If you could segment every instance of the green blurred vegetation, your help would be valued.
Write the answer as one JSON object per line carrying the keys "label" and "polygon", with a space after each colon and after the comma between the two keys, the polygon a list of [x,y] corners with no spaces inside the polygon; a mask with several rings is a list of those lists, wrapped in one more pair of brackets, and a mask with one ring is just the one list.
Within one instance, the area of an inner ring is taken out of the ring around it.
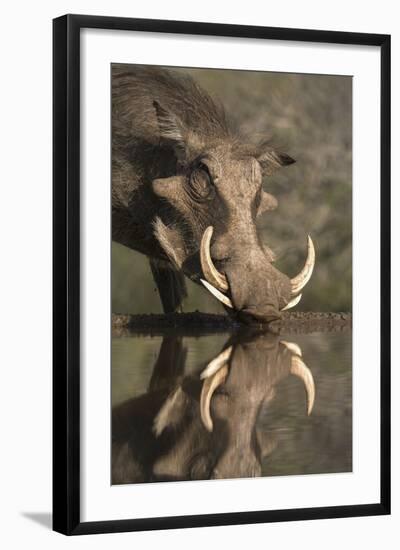
{"label": "green blurred vegetation", "polygon": [[[276,211],[265,214],[259,223],[264,242],[277,254],[276,266],[290,276],[296,274],[303,265],[306,252],[307,233],[312,236],[316,249],[317,260],[314,274],[306,288],[299,309],[321,311],[351,311],[352,295],[352,77],[198,69],[178,69],[190,74],[214,97],[223,103],[229,118],[233,119],[249,136],[269,136],[273,143],[296,159],[296,164],[286,167],[264,182],[264,188],[277,197],[279,205]],[[113,243],[112,248],[112,311],[118,312],[140,313],[162,311],[146,257]],[[221,311],[219,304],[204,290],[188,281],[189,296],[184,305],[184,310]]]}

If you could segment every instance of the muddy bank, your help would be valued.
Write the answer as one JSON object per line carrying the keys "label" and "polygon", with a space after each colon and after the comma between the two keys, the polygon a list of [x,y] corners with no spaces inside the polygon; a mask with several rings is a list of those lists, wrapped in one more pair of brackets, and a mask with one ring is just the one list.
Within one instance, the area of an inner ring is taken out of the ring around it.
{"label": "muddy bank", "polygon": [[350,330],[352,327],[352,315],[348,312],[341,312],[337,313],[329,312],[284,312],[281,324],[281,331],[304,333],[328,331],[335,331]]}
{"label": "muddy bank", "polygon": [[[178,332],[183,335],[191,336],[196,335],[205,335],[220,332],[233,332],[244,326],[233,319],[225,315],[210,314],[195,311],[188,313],[158,314],[112,314],[112,331],[114,336],[132,333],[152,335],[164,335]],[[279,324],[281,332],[305,333],[327,331],[338,331],[351,329],[352,318],[351,313],[285,312]]]}

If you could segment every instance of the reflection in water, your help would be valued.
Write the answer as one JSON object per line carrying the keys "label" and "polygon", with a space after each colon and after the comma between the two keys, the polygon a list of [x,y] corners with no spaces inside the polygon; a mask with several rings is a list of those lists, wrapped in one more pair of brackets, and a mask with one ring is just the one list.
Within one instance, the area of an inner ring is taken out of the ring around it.
{"label": "reflection in water", "polygon": [[[122,402],[117,398],[112,413],[112,484],[163,481],[248,477],[296,473],[312,473],[351,470],[351,367],[339,372],[318,373],[316,380],[299,343],[276,335],[242,331],[231,336],[211,361],[189,361],[191,349],[180,336],[168,336],[163,338],[144,392]],[[114,383],[114,362],[119,357],[116,351],[113,355],[113,387]],[[323,460],[316,461],[313,453],[322,453]],[[313,343],[319,345],[323,339],[319,333]],[[339,384],[345,384],[345,399]],[[322,398],[331,400],[325,408]],[[307,347],[310,337],[303,336]],[[335,402],[339,389],[339,403]],[[314,402],[318,410],[315,418]],[[136,346],[141,339],[134,338]],[[338,430],[338,412],[341,423]]]}

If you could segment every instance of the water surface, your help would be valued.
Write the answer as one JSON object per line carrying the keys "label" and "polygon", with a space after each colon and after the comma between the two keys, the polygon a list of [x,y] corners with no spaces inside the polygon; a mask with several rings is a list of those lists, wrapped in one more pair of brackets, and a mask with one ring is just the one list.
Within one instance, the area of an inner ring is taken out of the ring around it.
{"label": "water surface", "polygon": [[[352,470],[352,404],[351,329],[339,332],[316,332],[309,334],[256,335],[241,331],[235,335],[217,334],[198,337],[126,335],[112,338],[112,379],[113,436],[112,483],[133,483],[155,481],[347,472]],[[212,369],[209,376],[200,378],[204,368],[224,350],[229,359]],[[311,388],[315,389],[315,401],[310,404]]]}

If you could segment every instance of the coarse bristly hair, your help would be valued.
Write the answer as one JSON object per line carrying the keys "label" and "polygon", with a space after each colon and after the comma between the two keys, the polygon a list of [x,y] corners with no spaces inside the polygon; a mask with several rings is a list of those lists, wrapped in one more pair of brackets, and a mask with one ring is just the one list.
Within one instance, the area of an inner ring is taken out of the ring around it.
{"label": "coarse bristly hair", "polygon": [[170,70],[151,66],[127,65],[114,64],[112,70],[113,145],[125,145],[130,141],[143,140],[149,143],[158,143],[160,136],[160,120],[166,134],[173,137],[177,130],[171,123],[171,118],[180,126],[178,131],[194,131],[201,137],[210,139],[226,138],[230,136],[230,132],[223,107],[211,98],[207,92],[200,88],[190,76],[179,74]]}

